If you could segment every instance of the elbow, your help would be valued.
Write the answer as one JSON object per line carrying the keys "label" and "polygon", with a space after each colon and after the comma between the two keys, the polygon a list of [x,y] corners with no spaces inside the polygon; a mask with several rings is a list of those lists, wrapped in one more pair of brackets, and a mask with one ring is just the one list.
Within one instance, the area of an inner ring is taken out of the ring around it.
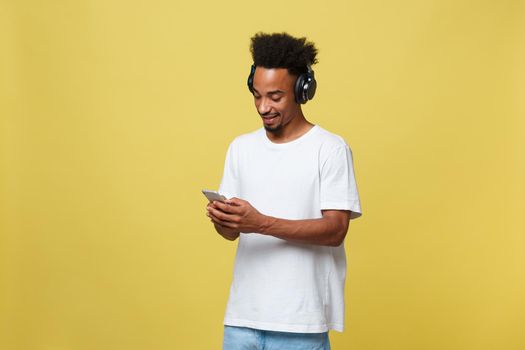
{"label": "elbow", "polygon": [[350,211],[337,211],[329,211],[322,213],[329,223],[329,233],[325,245],[333,247],[337,247],[343,244],[345,238],[349,227],[350,215]]}
{"label": "elbow", "polygon": [[330,235],[330,239],[327,243],[326,245],[329,246],[333,247],[337,247],[344,243],[344,239],[345,239],[347,233],[348,227],[344,227],[346,228],[341,229]]}
{"label": "elbow", "polygon": [[345,221],[344,224],[339,225],[335,231],[334,229],[334,233],[330,235],[330,241],[328,245],[328,246],[333,247],[338,247],[342,244],[343,244],[345,240],[346,234],[348,231],[348,221]]}
{"label": "elbow", "polygon": [[344,236],[341,240],[341,238],[334,239],[329,242],[328,242],[327,246],[334,247],[339,247],[344,241]]}

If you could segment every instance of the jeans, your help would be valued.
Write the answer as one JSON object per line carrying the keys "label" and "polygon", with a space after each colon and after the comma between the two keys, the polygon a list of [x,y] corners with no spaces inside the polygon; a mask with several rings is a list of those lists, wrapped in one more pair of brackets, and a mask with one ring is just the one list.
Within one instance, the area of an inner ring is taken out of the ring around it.
{"label": "jeans", "polygon": [[328,332],[322,333],[296,333],[286,332],[268,331],[242,327],[224,326],[223,350],[330,350]]}

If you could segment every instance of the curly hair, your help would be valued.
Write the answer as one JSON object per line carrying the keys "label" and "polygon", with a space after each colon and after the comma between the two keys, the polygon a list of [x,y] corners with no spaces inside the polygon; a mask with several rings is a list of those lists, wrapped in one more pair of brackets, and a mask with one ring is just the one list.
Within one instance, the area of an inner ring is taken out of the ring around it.
{"label": "curly hair", "polygon": [[301,74],[307,72],[307,66],[312,65],[318,62],[316,58],[318,52],[313,43],[308,41],[305,37],[300,38],[296,38],[286,33],[279,33],[269,34],[260,32],[251,37],[251,42],[250,49],[255,66],[259,66],[267,68],[287,68],[289,73],[296,76]]}

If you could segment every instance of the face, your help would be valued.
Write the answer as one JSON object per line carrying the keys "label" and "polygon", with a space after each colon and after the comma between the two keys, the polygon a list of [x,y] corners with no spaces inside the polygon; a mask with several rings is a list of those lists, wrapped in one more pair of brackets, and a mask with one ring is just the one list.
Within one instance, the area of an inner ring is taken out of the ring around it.
{"label": "face", "polygon": [[300,113],[300,105],[295,102],[294,88],[296,77],[289,74],[286,68],[271,68],[257,67],[254,75],[253,84],[253,94],[256,108],[262,118],[265,130],[274,133],[279,133],[294,117]]}

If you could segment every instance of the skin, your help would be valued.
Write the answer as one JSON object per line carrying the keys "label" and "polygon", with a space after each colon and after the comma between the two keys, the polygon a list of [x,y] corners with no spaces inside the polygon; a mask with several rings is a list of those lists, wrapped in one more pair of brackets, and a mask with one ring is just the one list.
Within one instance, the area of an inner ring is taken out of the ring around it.
{"label": "skin", "polygon": [[[290,220],[278,218],[265,215],[256,210],[249,202],[238,198],[232,198],[223,202],[216,201],[208,203],[206,214],[214,225],[217,232],[226,239],[233,241],[239,237],[240,233],[254,233],[273,236],[285,240],[301,243],[330,246],[339,246],[343,242],[348,230],[350,211],[336,210],[322,210],[322,219]],[[295,140],[310,130],[314,126],[304,116],[300,104],[295,103],[294,86],[297,77],[289,74],[286,68],[271,68],[257,67],[254,76],[254,101],[257,110],[262,119],[268,138],[275,143],[285,143]]]}

